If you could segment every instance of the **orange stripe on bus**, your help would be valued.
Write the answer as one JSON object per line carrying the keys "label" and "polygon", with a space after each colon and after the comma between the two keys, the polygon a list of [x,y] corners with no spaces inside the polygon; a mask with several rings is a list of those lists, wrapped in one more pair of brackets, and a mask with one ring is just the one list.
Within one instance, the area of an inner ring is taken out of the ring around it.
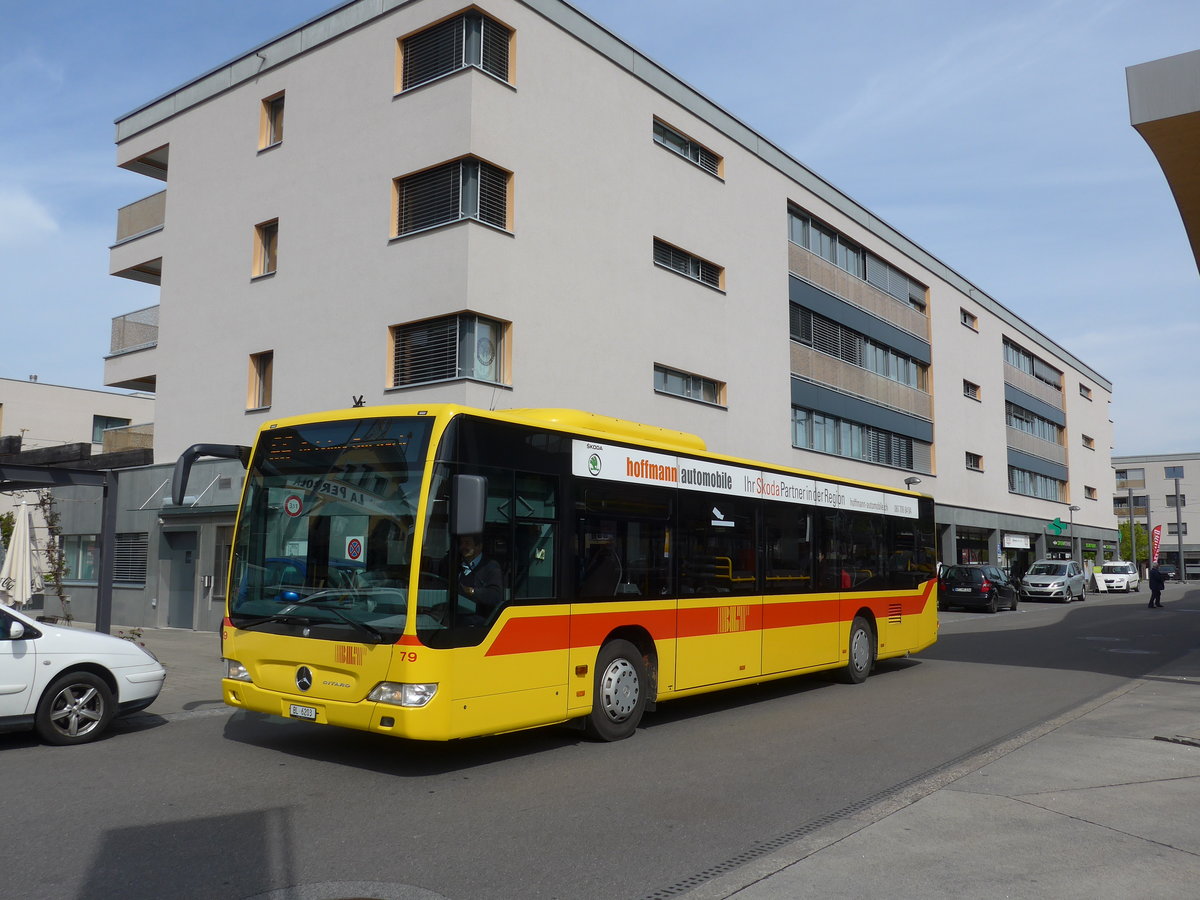
{"label": "orange stripe on bus", "polygon": [[[930,581],[922,593],[891,597],[848,596],[844,599],[799,600],[779,603],[762,603],[759,596],[750,597],[743,603],[732,602],[677,609],[651,610],[565,615],[513,617],[506,622],[485,655],[495,656],[599,646],[612,631],[623,626],[644,627],[656,641],[690,637],[700,637],[738,631],[751,631],[841,622],[843,604],[857,603],[870,607],[878,618],[887,618],[891,608],[899,604],[901,616],[917,615],[924,610],[933,585]],[[401,643],[419,643],[412,639],[402,639]]]}

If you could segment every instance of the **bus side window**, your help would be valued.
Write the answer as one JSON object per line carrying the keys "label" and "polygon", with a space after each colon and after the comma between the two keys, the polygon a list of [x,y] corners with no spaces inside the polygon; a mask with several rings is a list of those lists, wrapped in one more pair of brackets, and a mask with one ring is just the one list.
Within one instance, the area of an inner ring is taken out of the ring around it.
{"label": "bus side window", "polygon": [[766,551],[765,560],[765,594],[803,593],[815,590],[812,575],[813,552],[811,530],[811,515],[808,508],[791,504],[767,502],[765,506]]}
{"label": "bus side window", "polygon": [[756,554],[756,504],[752,501],[697,492],[681,492],[679,503],[680,511],[680,592],[684,595],[745,594],[758,593]]}

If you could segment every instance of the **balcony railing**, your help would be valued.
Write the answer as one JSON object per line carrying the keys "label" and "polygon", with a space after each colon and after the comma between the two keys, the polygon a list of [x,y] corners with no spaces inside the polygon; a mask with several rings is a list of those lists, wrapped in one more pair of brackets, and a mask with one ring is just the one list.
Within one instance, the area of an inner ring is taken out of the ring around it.
{"label": "balcony railing", "polygon": [[912,334],[924,340],[929,340],[929,324],[927,316],[867,282],[860,279],[799,245],[789,243],[789,271],[849,302],[874,314]]}
{"label": "balcony railing", "polygon": [[111,343],[110,356],[128,353],[156,346],[158,334],[159,307],[157,305],[119,316],[112,319]]}
{"label": "balcony railing", "polygon": [[1066,449],[1062,445],[1042,439],[1033,435],[1015,428],[1007,426],[1007,446],[1040,458],[1050,460],[1060,464],[1066,464]]}
{"label": "balcony railing", "polygon": [[791,371],[816,383],[831,387],[841,392],[863,398],[875,403],[929,420],[932,420],[932,402],[929,394],[828,355],[802,344],[791,342]]}
{"label": "balcony railing", "polygon": [[165,215],[166,191],[164,190],[118,209],[116,241],[118,244],[164,227]]}
{"label": "balcony railing", "polygon": [[1004,376],[1005,382],[1033,397],[1044,401],[1056,409],[1060,410],[1064,408],[1062,391],[1054,388],[1045,382],[1005,362],[1004,367]]}

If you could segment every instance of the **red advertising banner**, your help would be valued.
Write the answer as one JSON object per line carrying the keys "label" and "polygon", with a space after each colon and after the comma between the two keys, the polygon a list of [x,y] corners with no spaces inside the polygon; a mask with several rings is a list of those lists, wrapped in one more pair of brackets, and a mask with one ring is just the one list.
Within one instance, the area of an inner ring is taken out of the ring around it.
{"label": "red advertising banner", "polygon": [[1159,552],[1161,541],[1161,535],[1162,525],[1153,526],[1152,535],[1152,560],[1151,565],[1154,566],[1158,563]]}

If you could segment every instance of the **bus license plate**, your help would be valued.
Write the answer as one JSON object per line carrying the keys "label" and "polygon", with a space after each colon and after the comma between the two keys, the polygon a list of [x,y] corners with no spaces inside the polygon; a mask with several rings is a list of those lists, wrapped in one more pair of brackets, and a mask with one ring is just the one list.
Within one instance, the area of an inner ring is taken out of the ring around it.
{"label": "bus license plate", "polygon": [[293,717],[309,720],[317,720],[317,709],[311,707],[295,705],[290,705],[289,715]]}

